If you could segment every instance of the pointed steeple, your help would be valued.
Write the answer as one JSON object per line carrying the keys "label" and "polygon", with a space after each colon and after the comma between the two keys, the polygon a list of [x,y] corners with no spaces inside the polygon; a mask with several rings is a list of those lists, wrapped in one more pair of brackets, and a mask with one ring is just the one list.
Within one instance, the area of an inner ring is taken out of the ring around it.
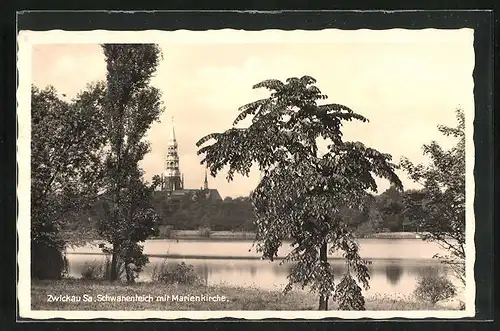
{"label": "pointed steeple", "polygon": [[176,145],[177,145],[176,137],[175,132],[174,122],[174,118],[173,115],[171,119],[172,125],[172,127],[171,125],[172,130],[170,134],[169,140],[169,144]]}
{"label": "pointed steeple", "polygon": [[207,170],[205,167],[205,174],[204,185],[204,189],[207,190],[208,190],[208,181],[207,174]]}

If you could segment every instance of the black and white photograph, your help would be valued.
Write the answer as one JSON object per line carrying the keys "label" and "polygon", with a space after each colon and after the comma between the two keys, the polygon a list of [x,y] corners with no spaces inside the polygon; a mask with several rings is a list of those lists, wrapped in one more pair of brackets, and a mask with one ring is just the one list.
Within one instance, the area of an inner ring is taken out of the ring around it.
{"label": "black and white photograph", "polygon": [[19,316],[37,319],[62,318],[162,319],[193,318],[309,318],[472,317],[475,311],[474,184],[474,29],[303,30],[109,31],[20,31],[18,38],[18,204]]}

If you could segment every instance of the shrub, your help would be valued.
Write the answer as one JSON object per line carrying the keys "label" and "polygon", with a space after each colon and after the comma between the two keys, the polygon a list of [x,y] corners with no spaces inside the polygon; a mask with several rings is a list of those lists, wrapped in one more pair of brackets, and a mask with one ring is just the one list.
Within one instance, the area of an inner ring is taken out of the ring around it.
{"label": "shrub", "polygon": [[200,279],[194,270],[194,265],[189,265],[184,262],[177,264],[168,264],[166,260],[161,264],[155,265],[152,272],[152,280],[155,281],[170,284],[187,284],[189,285],[194,284],[200,281]]}
{"label": "shrub", "polygon": [[367,221],[367,222],[362,223],[356,228],[355,233],[358,238],[363,238],[373,234],[377,232],[376,231],[374,227],[372,222]]}
{"label": "shrub", "polygon": [[199,236],[202,237],[209,238],[211,233],[211,229],[207,227],[202,227],[198,229]]}
{"label": "shrub", "polygon": [[[95,260],[90,263],[85,263],[84,268],[81,274],[82,275],[82,279],[87,280],[110,280],[111,260],[107,257],[105,261],[97,261]],[[118,266],[118,275],[119,275],[118,279],[122,279],[124,272],[124,263],[121,261],[119,261]]]}
{"label": "shrub", "polygon": [[161,236],[168,239],[172,238],[174,233],[174,227],[171,225],[163,225],[159,227],[159,232],[160,236]]}
{"label": "shrub", "polygon": [[105,265],[101,262],[95,260],[89,263],[85,262],[83,270],[81,274],[82,275],[82,279],[87,280],[100,280],[105,278]]}
{"label": "shrub", "polygon": [[60,237],[59,233],[55,232],[45,231],[45,228],[34,235],[32,235],[37,237],[31,239],[31,277],[34,279],[44,279],[57,280],[63,278],[67,272],[68,265],[64,253],[64,242]]}
{"label": "shrub", "polygon": [[464,302],[460,300],[459,303],[459,310],[465,310],[466,306],[465,307],[465,302]]}
{"label": "shrub", "polygon": [[435,304],[440,301],[446,300],[451,298],[456,295],[456,288],[445,276],[428,274],[424,276],[419,279],[414,294],[417,298]]}

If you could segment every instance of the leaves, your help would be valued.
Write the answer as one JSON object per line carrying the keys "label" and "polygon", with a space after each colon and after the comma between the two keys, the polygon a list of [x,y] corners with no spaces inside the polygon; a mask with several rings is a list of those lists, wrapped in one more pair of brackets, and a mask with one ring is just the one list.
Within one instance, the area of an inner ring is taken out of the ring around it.
{"label": "leaves", "polygon": [[[289,283],[285,288],[285,292],[291,290],[294,284],[308,287],[320,295],[320,307],[326,310],[328,298],[335,288],[333,273],[327,259],[327,247],[331,247],[330,252],[338,250],[343,251],[350,274],[344,279],[338,296],[339,300],[349,300],[343,306],[358,310],[365,306],[361,291],[351,283],[351,272],[364,287],[368,288],[369,275],[366,261],[362,260],[358,254],[359,248],[341,211],[343,207],[360,209],[365,203],[370,189],[376,191],[377,187],[374,176],[388,179],[398,190],[402,190],[402,184],[395,172],[397,165],[391,163],[391,156],[365,146],[361,143],[343,141],[341,129],[343,122],[354,120],[367,122],[366,118],[339,104],[318,105],[318,101],[327,99],[315,85],[315,79],[308,76],[300,78],[288,78],[285,83],[272,79],[256,84],[253,88],[264,87],[272,91],[270,97],[242,106],[234,124],[249,116],[253,116],[251,125],[244,128],[232,128],[222,133],[214,133],[199,140],[197,145],[213,177],[224,167],[229,166],[227,180],[232,180],[235,172],[247,176],[252,165],[257,164],[263,175],[258,185],[251,195],[255,210],[258,243],[257,250],[266,258],[272,260],[277,256],[278,250],[285,240],[292,240],[294,247],[284,262],[296,262],[289,275]],[[318,156],[318,139],[325,139],[329,144],[327,153]],[[351,294],[360,297],[353,300],[341,291],[353,290]],[[212,139],[216,141],[209,145],[202,146]]]}
{"label": "leaves", "polygon": [[[99,190],[103,185],[101,167],[105,141],[103,137],[104,127],[104,121],[100,105],[103,94],[103,85],[99,83],[94,85],[90,85],[71,103],[64,102],[58,98],[56,90],[50,87],[43,90],[32,87],[32,143],[31,147],[32,207],[32,223],[35,229],[41,224],[50,223],[54,225],[54,231],[58,231],[65,226],[66,219],[71,213],[85,208],[97,195]],[[34,241],[39,234],[36,229],[33,234]]]}
{"label": "leaves", "polygon": [[423,154],[430,157],[430,165],[414,165],[409,159],[403,158],[400,163],[412,179],[420,183],[425,188],[421,190],[408,192],[405,198],[405,207],[404,216],[418,223],[421,230],[426,232],[425,239],[437,242],[449,252],[450,256],[440,258],[458,272],[457,276],[465,283],[464,269],[460,266],[465,264],[465,151],[465,126],[463,110],[458,109],[456,113],[457,121],[457,127],[451,128],[444,126],[438,126],[439,131],[446,135],[457,138],[457,144],[449,150],[445,150],[435,142],[423,146]]}
{"label": "leaves", "polygon": [[265,106],[269,104],[269,100],[267,99],[262,99],[257,101],[256,101],[243,106],[239,108],[240,113],[233,123],[233,126],[240,122],[240,121],[244,119],[249,115],[255,115],[256,112],[258,112],[262,111]]}
{"label": "leaves", "polygon": [[279,90],[284,87],[284,85],[281,81],[274,79],[269,79],[256,84],[252,87],[255,89],[259,88],[264,87],[271,90]]}
{"label": "leaves", "polygon": [[[99,190],[105,185],[101,166],[105,145],[104,133],[105,129],[102,113],[103,83],[90,84],[72,102],[65,102],[59,98],[55,89],[51,87],[41,90],[32,86],[31,113],[32,117],[31,136],[31,239],[34,258],[32,268],[36,276],[51,274],[56,276],[64,271],[49,264],[50,257],[43,259],[35,255],[47,249],[50,254],[57,252],[62,253],[68,244],[85,242],[90,224],[79,216],[98,195]],[[66,236],[68,228],[79,220],[82,225],[72,230],[73,236]]]}
{"label": "leaves", "polygon": [[361,293],[361,289],[350,275],[346,273],[338,285],[334,295],[334,299],[339,303],[339,310],[365,310],[365,302],[364,298]]}
{"label": "leaves", "polygon": [[[105,197],[97,206],[99,236],[111,245],[102,249],[112,254],[111,271],[111,280],[116,280],[118,276],[117,264],[121,261],[127,266],[132,263],[137,272],[147,263],[147,258],[142,253],[142,247],[138,244],[157,232],[158,217],[151,203],[153,190],[160,183],[157,177],[151,186],[142,179],[143,173],[138,164],[150,149],[149,142],[144,140],[145,135],[153,122],[158,121],[163,109],[159,90],[148,85],[161,57],[161,53],[157,45],[137,44],[106,44],[102,46],[106,58],[107,68],[106,95],[104,99],[106,121],[108,125],[106,133],[106,138],[109,144],[105,162],[105,175],[109,183]],[[127,281],[133,282],[136,274],[127,269]]]}
{"label": "leaves", "polygon": [[414,294],[418,299],[431,302],[432,304],[436,304],[437,302],[449,299],[456,295],[456,289],[454,285],[444,276],[431,274],[421,277],[418,281]]}

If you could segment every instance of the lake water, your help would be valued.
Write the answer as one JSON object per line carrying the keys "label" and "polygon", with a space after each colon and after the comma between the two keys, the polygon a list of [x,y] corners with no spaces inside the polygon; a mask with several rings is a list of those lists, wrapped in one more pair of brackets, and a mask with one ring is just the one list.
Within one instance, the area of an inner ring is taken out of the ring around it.
{"label": "lake water", "polygon": [[[164,261],[163,254],[175,255],[177,258],[168,258],[168,261],[174,263],[183,261],[194,266],[196,272],[204,281],[208,285],[220,284],[281,290],[287,283],[287,276],[290,268],[289,264],[280,265],[280,261],[271,262],[257,259],[260,255],[256,253],[251,241],[187,240],[162,240],[147,240],[144,245],[144,253],[150,255],[150,262],[139,276],[140,281],[150,281],[153,266]],[[360,239],[360,254],[362,258],[373,261],[370,267],[370,288],[365,294],[407,295],[413,292],[418,277],[436,271],[451,275],[450,271],[432,257],[437,253],[445,253],[437,244],[426,242],[419,239]],[[69,269],[70,277],[80,277],[86,263],[94,261],[104,261],[105,257],[97,247],[91,245],[68,250]],[[341,276],[344,270],[344,262],[339,254],[333,254],[329,256],[337,277]],[[286,243],[279,251],[279,256],[285,256],[291,249]]]}

